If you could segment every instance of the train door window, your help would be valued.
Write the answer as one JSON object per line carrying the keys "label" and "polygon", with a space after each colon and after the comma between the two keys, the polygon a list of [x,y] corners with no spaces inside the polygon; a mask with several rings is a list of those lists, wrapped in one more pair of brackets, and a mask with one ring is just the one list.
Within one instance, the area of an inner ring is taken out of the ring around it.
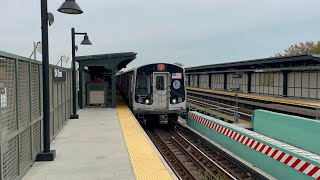
{"label": "train door window", "polygon": [[164,90],[164,77],[162,76],[157,76],[156,79],[156,89],[159,90]]}

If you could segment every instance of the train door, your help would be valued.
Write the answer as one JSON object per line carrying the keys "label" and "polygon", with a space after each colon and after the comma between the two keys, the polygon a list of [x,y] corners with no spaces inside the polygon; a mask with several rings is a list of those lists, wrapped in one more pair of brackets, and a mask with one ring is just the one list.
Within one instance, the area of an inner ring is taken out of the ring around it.
{"label": "train door", "polygon": [[154,109],[166,109],[168,108],[169,98],[169,87],[170,89],[169,82],[169,74],[167,73],[160,73],[156,72],[158,73],[153,73],[153,103]]}

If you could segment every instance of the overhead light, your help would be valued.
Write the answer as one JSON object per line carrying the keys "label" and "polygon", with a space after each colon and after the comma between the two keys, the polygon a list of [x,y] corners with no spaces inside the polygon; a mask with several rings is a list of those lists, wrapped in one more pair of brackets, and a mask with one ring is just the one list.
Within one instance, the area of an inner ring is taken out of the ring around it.
{"label": "overhead light", "polygon": [[65,0],[65,2],[59,7],[58,11],[62,13],[69,14],[82,14],[83,12],[79,6],[75,1],[76,0]]}
{"label": "overhead light", "polygon": [[84,39],[81,43],[81,45],[92,45],[91,41],[90,41],[88,36],[86,35],[85,34]]}

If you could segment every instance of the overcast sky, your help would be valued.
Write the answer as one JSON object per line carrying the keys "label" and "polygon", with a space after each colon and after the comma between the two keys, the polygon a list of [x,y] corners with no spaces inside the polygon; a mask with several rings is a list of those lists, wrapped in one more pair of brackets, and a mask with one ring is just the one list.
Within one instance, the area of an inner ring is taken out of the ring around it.
{"label": "overcast sky", "polygon": [[[138,53],[136,60],[130,64],[128,68],[152,62],[182,62],[186,67],[193,66],[268,57],[282,51],[292,44],[302,41],[311,40],[315,41],[320,40],[320,14],[319,10],[320,0],[269,0],[265,1],[255,0],[165,0],[158,1],[142,0],[76,0],[85,13],[81,15],[69,15],[58,13],[57,10],[64,0],[49,0],[48,8],[55,16],[55,24],[49,28],[49,39],[50,63],[56,64],[62,54],[71,56],[71,28],[75,26],[76,32],[87,32],[94,46],[80,46],[77,55],[85,55],[124,52],[134,52]],[[24,56],[29,56],[33,48],[33,41],[41,41],[40,0],[1,0],[0,33],[0,50]],[[77,36],[77,45],[84,37]]]}

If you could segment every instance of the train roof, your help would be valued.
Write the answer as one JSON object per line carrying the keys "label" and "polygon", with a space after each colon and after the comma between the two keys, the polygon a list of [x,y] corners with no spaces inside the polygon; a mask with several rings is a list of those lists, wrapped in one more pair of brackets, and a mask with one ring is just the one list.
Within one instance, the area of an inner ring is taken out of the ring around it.
{"label": "train roof", "polygon": [[123,72],[119,72],[115,75],[119,75],[127,73],[142,67],[151,65],[156,64],[162,64],[171,65],[183,68],[184,67],[179,66],[175,64],[169,63],[164,63],[158,62],[160,63],[151,63],[142,65],[128,70]]}

